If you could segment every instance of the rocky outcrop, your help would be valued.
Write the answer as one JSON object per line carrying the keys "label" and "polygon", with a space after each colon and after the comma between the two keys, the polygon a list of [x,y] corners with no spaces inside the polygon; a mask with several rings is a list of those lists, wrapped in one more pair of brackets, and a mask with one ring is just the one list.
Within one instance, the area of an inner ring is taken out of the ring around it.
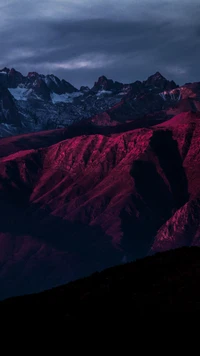
{"label": "rocky outcrop", "polygon": [[21,124],[20,115],[16,107],[12,96],[7,88],[3,86],[1,87],[0,85],[0,123],[4,123],[6,125],[13,125],[19,129],[20,131]]}

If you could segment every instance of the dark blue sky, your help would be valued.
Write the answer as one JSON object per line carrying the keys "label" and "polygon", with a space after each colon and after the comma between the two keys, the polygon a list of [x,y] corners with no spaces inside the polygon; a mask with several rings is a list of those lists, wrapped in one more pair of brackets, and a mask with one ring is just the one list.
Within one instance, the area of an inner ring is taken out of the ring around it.
{"label": "dark blue sky", "polygon": [[25,74],[29,71],[36,71],[46,74],[53,73],[69,81],[79,88],[82,84],[91,86],[98,77],[103,74],[112,79],[128,83],[137,80],[143,80],[158,70],[169,79],[173,79],[180,84],[191,81],[200,81],[200,67],[199,63],[200,53],[200,0],[194,0],[67,0],[1,0],[0,5],[1,20],[0,25],[0,46],[1,50],[0,67],[13,67]]}

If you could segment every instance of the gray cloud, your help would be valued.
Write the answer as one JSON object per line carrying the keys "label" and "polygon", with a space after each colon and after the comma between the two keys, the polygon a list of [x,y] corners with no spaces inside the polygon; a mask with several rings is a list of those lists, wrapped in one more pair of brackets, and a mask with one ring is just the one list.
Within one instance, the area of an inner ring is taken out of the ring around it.
{"label": "gray cloud", "polygon": [[176,81],[180,84],[190,81],[198,81],[200,76],[199,62],[200,50],[200,27],[199,23],[200,11],[200,5],[199,0],[182,0],[181,5],[179,0],[163,0],[162,2],[154,0],[126,0],[122,1],[114,0],[56,0],[9,0],[2,0],[0,7],[2,18],[0,25],[0,41],[1,51],[0,66],[14,67],[25,75],[28,71],[36,71],[46,74],[53,73],[69,81],[78,87],[83,84],[91,86],[98,76],[103,74],[118,81],[127,82],[138,80],[143,80],[148,76],[158,70],[167,77]]}

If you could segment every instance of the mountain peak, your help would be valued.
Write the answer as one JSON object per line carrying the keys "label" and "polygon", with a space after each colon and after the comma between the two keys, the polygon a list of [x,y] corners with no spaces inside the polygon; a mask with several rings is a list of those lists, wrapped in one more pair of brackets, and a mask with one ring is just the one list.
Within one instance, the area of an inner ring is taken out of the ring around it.
{"label": "mountain peak", "polygon": [[14,73],[18,71],[14,70],[16,69],[12,67],[10,70],[11,73]]}
{"label": "mountain peak", "polygon": [[123,85],[122,83],[111,80],[113,79],[109,79],[105,76],[103,75],[99,77],[97,82],[95,82],[94,87],[91,89],[96,90],[109,90],[116,91],[122,89]]}
{"label": "mountain peak", "polygon": [[36,72],[28,72],[27,78],[28,76],[28,78],[33,77],[39,77],[39,74]]}
{"label": "mountain peak", "polygon": [[178,86],[174,81],[170,81],[164,77],[161,73],[157,71],[156,73],[148,77],[148,79],[143,83],[147,86],[153,86],[154,88],[158,88],[161,90],[171,90],[177,88]]}
{"label": "mountain peak", "polygon": [[111,83],[112,85],[113,83],[113,81],[107,78],[107,77],[103,75],[101,76],[100,76],[96,82],[94,84],[93,89],[96,90],[102,89],[107,90]]}
{"label": "mountain peak", "polygon": [[9,68],[5,67],[4,68],[0,70],[0,72],[3,72],[8,74],[10,70]]}
{"label": "mountain peak", "polygon": [[155,74],[151,75],[148,79],[152,79],[157,80],[162,79],[166,79],[161,73],[157,71]]}
{"label": "mountain peak", "polygon": [[97,81],[96,83],[95,81],[95,85],[104,85],[109,82],[112,80],[110,80],[105,76],[103,75],[99,77]]}
{"label": "mountain peak", "polygon": [[109,79],[105,76],[103,75],[99,77],[98,80],[99,81],[103,80],[107,80]]}

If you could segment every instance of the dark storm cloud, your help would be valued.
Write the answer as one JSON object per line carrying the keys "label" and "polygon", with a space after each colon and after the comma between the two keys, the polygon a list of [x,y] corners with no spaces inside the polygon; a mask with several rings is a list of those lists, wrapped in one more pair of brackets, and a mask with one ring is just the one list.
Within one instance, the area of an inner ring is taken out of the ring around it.
{"label": "dark storm cloud", "polygon": [[12,0],[1,2],[0,10],[3,20],[0,25],[1,39],[0,38],[1,51],[0,66],[14,67],[24,73],[35,70],[45,74],[53,73],[71,82],[77,86],[84,84],[91,86],[98,76],[103,74],[116,80],[126,82],[131,82],[138,79],[142,80],[157,70],[169,78],[181,83],[200,80],[199,58],[200,54],[200,28],[199,24],[200,8],[199,0],[181,1],[181,8],[179,0],[171,0],[160,2],[153,0],[126,0],[122,2],[115,0],[93,0],[92,3],[86,0],[67,0],[47,1]]}

